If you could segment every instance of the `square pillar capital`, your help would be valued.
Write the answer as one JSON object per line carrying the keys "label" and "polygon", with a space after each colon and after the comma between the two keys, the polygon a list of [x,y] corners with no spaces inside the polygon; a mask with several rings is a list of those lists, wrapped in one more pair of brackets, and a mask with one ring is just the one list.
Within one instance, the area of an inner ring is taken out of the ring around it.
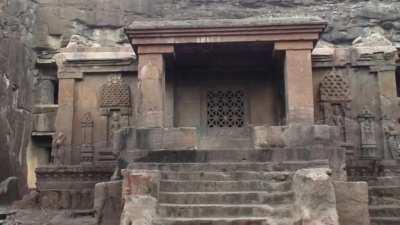
{"label": "square pillar capital", "polygon": [[312,51],[312,50],[314,47],[314,45],[312,41],[279,41],[274,43],[274,50],[282,51],[291,50],[308,50]]}
{"label": "square pillar capital", "polygon": [[137,48],[137,53],[140,57],[140,55],[149,54],[173,54],[174,52],[174,46],[172,45],[139,45]]}

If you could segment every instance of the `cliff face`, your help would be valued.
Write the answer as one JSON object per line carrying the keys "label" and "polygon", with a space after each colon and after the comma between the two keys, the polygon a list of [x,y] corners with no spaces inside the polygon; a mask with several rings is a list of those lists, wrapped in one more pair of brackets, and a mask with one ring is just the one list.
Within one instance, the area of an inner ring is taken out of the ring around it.
{"label": "cliff face", "polygon": [[[36,5],[33,1],[27,0],[0,0],[0,182],[10,176],[16,176],[22,178],[26,176],[26,151],[30,138],[31,125],[32,93],[32,86],[34,78],[34,63],[35,57],[33,52],[29,46],[35,19],[35,9]],[[24,179],[20,179],[23,188],[25,184]]]}
{"label": "cliff face", "polygon": [[389,39],[400,44],[400,2],[395,0],[371,1],[337,0],[117,0],[76,0],[72,1],[50,0],[39,0],[38,19],[38,28],[35,34],[36,41],[35,45],[39,48],[51,48],[56,49],[66,44],[72,34],[78,34],[106,45],[114,45],[125,41],[120,28],[134,21],[150,19],[170,19],[174,20],[212,18],[241,18],[259,16],[263,17],[276,16],[304,16],[310,15],[319,16],[329,22],[329,26],[322,39],[337,44],[350,44],[355,38],[364,34],[371,28],[382,30]]}

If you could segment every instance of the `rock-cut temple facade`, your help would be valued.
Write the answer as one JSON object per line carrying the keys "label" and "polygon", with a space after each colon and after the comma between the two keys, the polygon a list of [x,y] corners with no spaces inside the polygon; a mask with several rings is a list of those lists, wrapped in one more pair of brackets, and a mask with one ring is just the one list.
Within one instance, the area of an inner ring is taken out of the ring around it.
{"label": "rock-cut temple facade", "polygon": [[93,215],[97,225],[391,225],[400,224],[400,108],[399,101],[400,91],[399,52],[395,45],[382,35],[374,32],[356,39],[351,46],[337,46],[320,40],[321,33],[326,29],[328,23],[317,17],[275,18],[162,21],[151,20],[135,22],[124,29],[131,45],[122,47],[102,47],[87,43],[78,36],[73,36],[67,45],[51,58],[38,60],[37,64],[46,75],[53,71],[56,76],[45,76],[41,81],[41,92],[56,93],[57,103],[52,99],[44,99],[34,112],[34,134],[47,142],[48,154],[34,156],[51,162],[32,166],[29,171],[29,184],[37,190],[37,206],[47,209],[69,209],[76,215]]}

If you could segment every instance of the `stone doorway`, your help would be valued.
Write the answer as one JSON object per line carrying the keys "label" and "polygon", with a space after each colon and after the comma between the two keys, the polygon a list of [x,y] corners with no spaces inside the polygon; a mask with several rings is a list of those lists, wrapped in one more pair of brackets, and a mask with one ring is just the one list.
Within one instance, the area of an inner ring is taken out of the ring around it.
{"label": "stone doorway", "polygon": [[279,125],[283,123],[284,114],[284,94],[283,61],[279,55],[273,55],[273,44],[255,44],[243,43],[239,45],[228,44],[201,44],[176,46],[174,57],[167,59],[166,83],[173,83],[174,103],[174,127],[196,127],[200,137],[200,148],[246,148],[251,146],[251,135],[249,127],[264,125]]}

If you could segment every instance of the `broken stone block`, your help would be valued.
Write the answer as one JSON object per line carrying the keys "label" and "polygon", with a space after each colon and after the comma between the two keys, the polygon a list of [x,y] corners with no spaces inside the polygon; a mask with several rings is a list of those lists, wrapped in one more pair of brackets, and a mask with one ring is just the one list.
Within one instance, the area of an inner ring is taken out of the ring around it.
{"label": "broken stone block", "polygon": [[337,210],[339,218],[340,225],[370,225],[368,205],[368,184],[365,182],[334,182],[334,185],[336,194],[336,198]]}
{"label": "broken stone block", "polygon": [[112,181],[110,182],[104,182],[96,184],[95,189],[94,207],[96,214],[96,220],[98,225],[119,225],[120,218],[122,211],[122,181]]}
{"label": "broken stone block", "polygon": [[301,169],[296,172],[293,178],[293,188],[295,195],[295,204],[297,208],[295,215],[300,225],[315,225],[319,224],[330,225],[339,225],[338,215],[336,209],[336,205],[335,190],[330,175],[331,171],[326,168],[318,168],[314,169]]}
{"label": "broken stone block", "polygon": [[154,197],[158,195],[159,182],[160,180],[160,175],[159,171],[139,170],[124,170],[123,173],[124,177],[123,186],[122,192],[124,204],[123,211],[121,217],[121,225],[152,225],[153,221],[156,217],[156,213],[157,199]]}
{"label": "broken stone block", "polygon": [[121,171],[124,177],[122,194],[123,198],[132,195],[145,195],[158,196],[158,189],[160,177],[159,171],[147,170],[127,170],[129,169]]}
{"label": "broken stone block", "polygon": [[131,195],[133,196],[128,196],[125,200],[124,210],[121,216],[121,221],[120,225],[153,225],[153,222],[156,217],[156,212],[157,200],[153,197],[146,195],[141,196],[139,195]]}
{"label": "broken stone block", "polygon": [[18,199],[19,195],[18,182],[18,178],[16,177],[10,177],[0,183],[0,204],[9,204]]}

